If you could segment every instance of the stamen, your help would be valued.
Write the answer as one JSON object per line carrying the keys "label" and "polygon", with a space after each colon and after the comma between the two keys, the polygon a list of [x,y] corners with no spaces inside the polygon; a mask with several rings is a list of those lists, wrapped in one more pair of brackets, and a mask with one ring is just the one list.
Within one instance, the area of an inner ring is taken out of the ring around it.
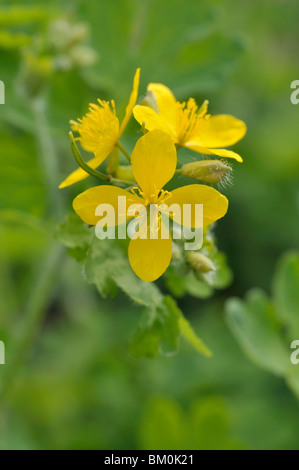
{"label": "stamen", "polygon": [[189,98],[188,102],[178,103],[178,144],[183,145],[193,131],[194,131],[195,127],[199,125],[201,120],[203,119],[207,111],[207,106],[209,102],[205,101],[199,110],[194,98]]}
{"label": "stamen", "polygon": [[130,190],[134,195],[141,195],[142,197],[143,193],[139,187],[137,186],[133,186],[135,187],[131,187]]}

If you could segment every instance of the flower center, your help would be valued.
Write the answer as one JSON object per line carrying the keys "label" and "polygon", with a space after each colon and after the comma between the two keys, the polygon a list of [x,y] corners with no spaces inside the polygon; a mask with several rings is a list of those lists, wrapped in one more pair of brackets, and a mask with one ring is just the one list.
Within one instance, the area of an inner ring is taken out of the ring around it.
{"label": "flower center", "polygon": [[187,141],[188,141],[190,136],[198,125],[201,119],[203,118],[207,111],[208,101],[204,101],[203,105],[199,108],[194,99],[190,98],[187,103],[185,102],[181,103],[177,103],[178,109],[178,119],[177,124],[178,128],[177,135],[179,145],[183,145]]}
{"label": "flower center", "polygon": [[89,111],[82,119],[78,119],[78,121],[71,121],[72,130],[79,133],[79,137],[76,137],[75,140],[79,140],[84,149],[90,152],[96,152],[99,146],[106,142],[113,144],[117,140],[119,127],[118,120],[116,116],[115,105],[114,101],[109,102],[98,100],[98,104],[91,103],[89,106]]}
{"label": "flower center", "polygon": [[144,204],[147,208],[151,205],[159,206],[157,205],[162,204],[171,196],[170,192],[162,189],[161,190],[157,190],[151,194],[147,195],[137,186],[130,189],[135,194],[139,195],[140,196],[144,199]]}

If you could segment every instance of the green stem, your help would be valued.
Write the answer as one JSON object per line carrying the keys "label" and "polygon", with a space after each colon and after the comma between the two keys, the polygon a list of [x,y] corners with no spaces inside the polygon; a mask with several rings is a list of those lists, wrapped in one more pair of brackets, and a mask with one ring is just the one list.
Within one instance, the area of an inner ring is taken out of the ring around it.
{"label": "green stem", "polygon": [[1,399],[9,393],[20,366],[24,361],[31,346],[40,328],[41,323],[47,307],[54,291],[55,286],[58,281],[57,276],[57,272],[62,263],[62,256],[64,249],[63,245],[58,245],[55,241],[40,271],[37,276],[37,280],[29,298],[28,302],[23,315],[24,320],[17,334],[15,345],[9,356],[6,367],[2,388],[0,392]]}
{"label": "green stem", "polygon": [[69,135],[71,143],[71,146],[73,154],[79,166],[85,171],[92,176],[96,177],[102,181],[110,181],[110,177],[109,176],[102,173],[97,170],[90,167],[83,159],[79,150],[77,146],[73,135],[71,131],[70,130]]}
{"label": "green stem", "polygon": [[[4,373],[4,379],[0,393],[2,397],[10,394],[14,379],[17,375],[18,369],[25,359],[26,354],[30,348],[36,336],[57,282],[57,273],[62,262],[63,247],[55,242],[46,259],[41,265],[36,281],[33,285],[22,319],[22,323],[18,330],[10,352],[9,353],[7,362]],[[63,214],[63,200],[61,194],[58,190],[59,179],[58,164],[58,160],[50,129],[46,117],[46,102],[44,96],[39,96],[29,102],[32,111],[33,125],[36,140],[39,150],[39,155],[48,191],[48,201],[49,209],[55,220],[59,219]]]}
{"label": "green stem", "polygon": [[42,171],[43,171],[48,193],[48,203],[50,211],[55,218],[63,217],[63,202],[61,194],[57,189],[59,182],[58,159],[54,145],[46,115],[46,105],[44,97],[41,96],[36,98],[30,102],[32,111],[36,139],[39,150],[39,155],[41,162]]}
{"label": "green stem", "polygon": [[132,184],[132,182],[125,180],[120,179],[112,177],[111,175],[110,178],[110,182],[113,184],[119,185],[118,184],[127,186],[131,186]]}
{"label": "green stem", "polygon": [[129,162],[131,161],[131,157],[124,147],[122,145],[120,142],[117,142],[116,145],[118,147],[128,160]]}
{"label": "green stem", "polygon": [[73,154],[79,166],[85,171],[92,176],[93,176],[101,180],[112,184],[131,185],[131,182],[128,182],[128,181],[115,178],[110,175],[106,175],[90,167],[83,159],[77,146],[73,135],[72,132],[69,132]]}

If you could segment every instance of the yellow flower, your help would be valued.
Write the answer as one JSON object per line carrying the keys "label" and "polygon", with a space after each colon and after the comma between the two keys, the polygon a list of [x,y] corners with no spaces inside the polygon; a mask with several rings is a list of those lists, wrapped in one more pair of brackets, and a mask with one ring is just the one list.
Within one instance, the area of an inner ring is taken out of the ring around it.
{"label": "yellow flower", "polygon": [[208,101],[204,102],[200,109],[198,107],[194,99],[190,98],[187,103],[183,103],[177,102],[171,90],[162,84],[150,83],[147,89],[154,97],[158,108],[157,112],[149,106],[138,105],[134,107],[133,112],[135,118],[141,125],[144,123],[147,130],[159,129],[169,133],[174,143],[178,145],[206,155],[215,155],[226,158],[233,158],[239,162],[243,161],[240,155],[230,150],[223,148],[234,144],[244,137],[246,133],[246,126],[244,122],[230,115],[218,115],[212,116],[207,114]]}
{"label": "yellow flower", "polygon": [[[76,121],[71,121],[72,130],[78,132],[80,136],[75,140],[79,140],[82,146],[86,151],[94,153],[95,157],[88,161],[88,165],[94,169],[100,166],[101,164],[110,154],[120,138],[132,114],[132,112],[137,100],[139,84],[140,70],[138,67],[134,76],[133,87],[126,110],[124,118],[120,126],[116,113],[114,101],[108,102],[98,100],[98,104],[90,104],[89,111],[83,118]],[[59,188],[63,188],[71,185],[86,178],[89,174],[80,168],[73,172],[60,184]]]}
{"label": "yellow flower", "polygon": [[[98,225],[100,218],[95,211],[100,204],[110,204],[114,209],[116,217],[107,221],[107,226],[122,223],[137,215],[128,215],[128,208],[133,204],[143,205],[146,209],[146,214],[143,213],[143,225],[146,221],[146,231],[150,232],[152,228],[149,223],[149,210],[151,205],[169,204],[177,204],[181,211],[186,203],[192,206],[196,204],[203,204],[203,226],[209,225],[218,219],[224,216],[227,211],[228,203],[227,198],[213,188],[205,185],[195,184],[182,187],[169,192],[162,189],[165,184],[172,178],[175,172],[177,162],[176,149],[168,133],[159,130],[155,130],[147,133],[138,140],[132,154],[131,160],[133,173],[138,186],[139,195],[117,187],[104,185],[91,188],[77,196],[73,202],[74,209],[84,222],[93,225]],[[154,281],[162,275],[170,263],[172,250],[172,241],[168,230],[165,237],[161,237],[161,224],[159,224],[157,237],[131,238],[129,246],[129,261],[135,273],[142,279],[146,281]],[[124,197],[126,207],[123,213],[119,213],[119,196]],[[193,212],[190,221],[190,227],[197,227],[198,223]],[[176,221],[175,213],[169,215]]]}

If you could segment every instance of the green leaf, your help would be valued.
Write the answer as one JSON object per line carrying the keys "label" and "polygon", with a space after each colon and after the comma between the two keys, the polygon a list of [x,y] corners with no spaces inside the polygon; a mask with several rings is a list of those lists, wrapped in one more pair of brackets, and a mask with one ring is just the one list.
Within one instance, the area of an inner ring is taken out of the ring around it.
{"label": "green leaf", "polygon": [[191,295],[196,298],[205,299],[210,297],[213,292],[213,288],[206,283],[197,279],[193,272],[186,273],[182,275],[181,273],[177,272],[173,266],[170,266],[165,274],[166,281],[166,285],[170,292],[177,298],[183,297],[187,294]]}
{"label": "green leaf", "polygon": [[108,294],[113,299],[117,293],[117,285],[114,278],[120,272],[126,269],[120,249],[111,241],[107,243],[107,240],[100,241],[95,238],[87,254],[87,257],[85,263],[85,272],[88,282],[95,285],[102,297],[107,298]]}
{"label": "green leaf", "polygon": [[227,78],[232,72],[244,50],[244,42],[239,38],[235,38],[224,36],[211,29],[203,38],[201,30],[195,31],[193,37],[177,50],[170,70],[177,84],[176,90],[179,95],[195,95],[199,92],[209,92],[218,88]]}
{"label": "green leaf", "polygon": [[170,450],[181,449],[184,441],[184,434],[185,426],[183,413],[179,405],[174,401],[168,398],[160,397],[162,398],[153,398],[147,403],[141,424],[141,449]]}
{"label": "green leaf", "polygon": [[180,331],[179,324],[180,312],[175,302],[171,297],[167,296],[163,300],[161,304],[146,308],[144,312],[139,326],[130,339],[129,348],[129,353],[132,358],[136,359],[156,357],[159,352],[166,354],[172,354],[176,352],[178,348],[178,342]]}
{"label": "green leaf", "polygon": [[57,227],[55,235],[57,240],[69,248],[78,248],[83,247],[90,244],[91,240],[91,232],[86,224],[74,213],[68,216],[67,221]]}
{"label": "green leaf", "polygon": [[[116,240],[100,240],[94,238],[86,257],[85,266],[85,272],[88,282],[95,285],[100,294],[105,298],[109,295],[112,299],[116,295],[119,288],[131,299],[138,304],[146,307],[143,314],[141,322],[130,343],[130,352],[131,356],[137,359],[144,357],[153,357],[157,355],[161,347],[161,351],[168,352],[173,352],[177,350],[179,332],[178,321],[179,311],[176,307],[174,301],[170,298],[164,298],[155,284],[144,282],[135,275],[130,266],[127,255]],[[69,229],[67,235],[69,238]]]}
{"label": "green leaf", "polygon": [[278,314],[281,320],[287,328],[290,340],[299,339],[299,252],[289,252],[283,256],[278,265],[278,267],[274,277],[273,286],[274,297],[277,307]]}
{"label": "green leaf", "polygon": [[257,289],[253,289],[248,294],[244,302],[236,298],[229,299],[225,306],[227,322],[231,330],[235,336],[241,347],[251,360],[263,368],[279,376],[284,376],[290,364],[290,358],[287,348],[282,339],[281,334],[281,330],[276,317],[276,312],[273,304],[266,296],[263,292]]}
{"label": "green leaf", "polygon": [[[0,173],[0,206],[1,208],[26,212],[29,214],[40,217],[45,209],[45,190],[43,184],[43,179],[36,153],[35,143],[32,137],[21,133],[15,135],[3,130],[0,133],[1,146],[3,157],[1,160]],[[7,113],[2,112],[3,116]]]}
{"label": "green leaf", "polygon": [[212,357],[212,353],[210,350],[204,343],[196,334],[192,327],[186,318],[182,315],[180,315],[179,322],[180,330],[184,338],[199,352],[204,355],[208,357]]}
{"label": "green leaf", "polygon": [[240,345],[249,358],[261,367],[277,375],[284,377],[287,384],[299,399],[299,370],[297,365],[291,363],[292,350],[290,346],[292,340],[299,339],[299,330],[298,311],[299,299],[298,295],[299,287],[299,259],[298,252],[291,252],[284,255],[280,261],[274,277],[273,286],[275,303],[268,300],[265,294],[257,289],[250,291],[245,302],[238,299],[230,299],[226,304],[226,314],[229,326]]}
{"label": "green leaf", "polygon": [[198,352],[210,358],[212,353],[200,338],[196,334],[188,321],[177,306],[176,302],[171,297],[166,296],[160,305],[145,310],[142,319],[138,328],[131,338],[129,351],[132,357],[139,359],[145,357],[154,357],[160,352],[167,354],[176,352],[178,348],[178,340],[180,335]]}
{"label": "green leaf", "polygon": [[178,350],[180,334],[199,352],[207,356],[212,355],[208,349],[196,335],[178,307],[173,297],[163,295],[156,284],[143,281],[135,275],[129,263],[126,251],[127,247],[123,247],[118,240],[98,240],[95,236],[90,246],[89,245],[91,234],[89,229],[76,215],[72,215],[65,224],[60,225],[55,236],[72,250],[70,254],[80,261],[85,260],[84,268],[86,277],[89,283],[94,284],[102,297],[116,297],[119,288],[134,302],[145,307],[138,327],[131,337],[129,344],[129,353],[132,358],[137,359],[155,357],[160,353],[165,354],[173,354]]}
{"label": "green leaf", "polygon": [[137,303],[144,306],[149,306],[159,304],[163,297],[158,288],[154,285],[141,280],[135,275],[130,266],[127,255],[116,240],[99,240],[95,237],[87,254],[85,266],[85,272],[87,279],[90,283],[95,284],[100,293],[104,297],[110,295],[115,296],[118,287],[132,299]]}
{"label": "green leaf", "polygon": [[194,402],[190,410],[190,438],[188,443],[190,449],[217,450],[242,449],[243,446],[239,440],[231,438],[230,433],[230,425],[228,417],[228,411],[222,399],[217,397],[212,397],[204,400],[199,399]]}
{"label": "green leaf", "polygon": [[217,397],[206,399],[200,398],[193,402],[189,410],[183,411],[179,403],[172,399],[164,397],[157,397],[150,400],[146,406],[143,418],[141,424],[141,448],[161,450],[165,449],[172,450],[182,449],[187,450],[193,449],[199,450],[240,449],[245,448],[240,441],[231,437],[230,424],[228,417],[229,416],[227,408],[221,399]]}
{"label": "green leaf", "polygon": [[215,289],[223,289],[230,285],[233,276],[231,270],[228,266],[225,254],[217,250],[215,238],[210,231],[204,232],[203,245],[199,252],[208,258],[216,269],[206,272],[195,270],[191,270],[191,266],[186,260],[185,255],[182,251],[180,246],[176,244],[175,246],[178,251],[178,257],[169,267],[165,274],[167,288],[175,297],[180,298],[187,294],[191,295],[198,298],[205,299],[211,297]]}
{"label": "green leaf", "polygon": [[79,262],[83,262],[85,260],[87,251],[89,247],[92,236],[91,232],[87,225],[83,223],[81,219],[76,215],[78,214],[72,213],[68,218],[66,222],[56,227],[55,238],[61,243],[65,245],[68,249],[68,254]]}
{"label": "green leaf", "polygon": [[287,383],[290,388],[299,400],[299,374],[298,365],[291,364],[289,370],[287,371],[286,380]]}
{"label": "green leaf", "polygon": [[[89,19],[96,44],[100,44],[101,63],[96,64],[88,73],[89,82],[106,90],[108,94],[114,89],[118,96],[114,96],[117,102],[125,102],[132,70],[138,65],[142,71],[141,92],[144,92],[148,76],[154,82],[164,83],[172,89],[178,99],[213,91],[221,86],[233,71],[244,48],[242,41],[238,38],[223,34],[223,28],[217,6],[206,1],[197,2],[185,0],[183,9],[180,0],[153,0],[144,2],[120,0],[116,5],[112,2],[99,2],[92,0],[81,6],[80,18]],[[111,77],[124,76],[122,83],[112,82]],[[123,18],[127,18],[127,25],[124,26]],[[103,43],[102,37],[107,38]]]}
{"label": "green leaf", "polygon": [[212,262],[215,267],[215,271],[210,271],[206,273],[202,273],[202,280],[211,287],[215,289],[223,289],[227,287],[231,284],[233,276],[232,272],[227,263],[226,255],[218,250],[216,243],[216,239],[214,235],[210,230],[204,235],[203,246],[200,252],[209,258]]}
{"label": "green leaf", "polygon": [[211,272],[212,276],[212,284],[214,288],[219,289],[224,289],[228,287],[231,283],[233,278],[233,274],[227,263],[226,255],[222,252],[217,251],[216,253],[211,256],[211,260],[212,260],[216,268],[216,272]]}

